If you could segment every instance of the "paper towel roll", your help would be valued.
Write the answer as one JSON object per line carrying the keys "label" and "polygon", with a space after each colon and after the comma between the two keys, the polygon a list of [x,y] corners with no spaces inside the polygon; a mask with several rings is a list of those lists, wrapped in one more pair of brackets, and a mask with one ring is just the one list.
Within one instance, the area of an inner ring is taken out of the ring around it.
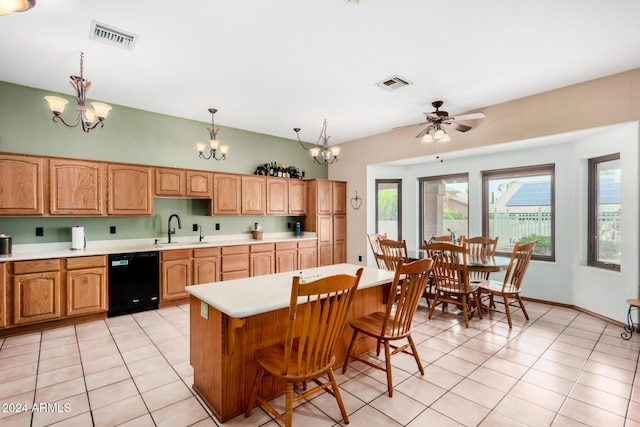
{"label": "paper towel roll", "polygon": [[72,230],[72,238],[71,249],[78,250],[78,249],[82,249],[84,248],[86,243],[85,238],[84,227],[73,227]]}

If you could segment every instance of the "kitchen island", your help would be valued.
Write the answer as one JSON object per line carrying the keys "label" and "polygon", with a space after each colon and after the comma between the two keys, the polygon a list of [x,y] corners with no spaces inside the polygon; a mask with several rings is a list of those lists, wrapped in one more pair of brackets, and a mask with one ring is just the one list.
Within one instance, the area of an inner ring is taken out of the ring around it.
{"label": "kitchen island", "polygon": [[[244,412],[257,367],[252,355],[256,350],[284,340],[286,333],[292,278],[300,272],[287,272],[269,275],[187,287],[187,291],[190,295],[190,358],[194,373],[193,387],[219,420],[224,422]],[[361,278],[353,305],[348,319],[379,311],[384,311],[389,285],[393,279],[393,272],[365,267]],[[354,275],[361,266],[348,264],[338,264],[303,270],[305,280],[310,281],[323,276],[342,274]],[[342,339],[343,343],[336,351],[336,367],[344,362],[352,331],[347,324]],[[262,386],[262,396],[277,396],[283,389],[282,385],[265,377]],[[361,354],[375,348],[376,342],[372,339],[366,339],[356,344],[356,352]]]}

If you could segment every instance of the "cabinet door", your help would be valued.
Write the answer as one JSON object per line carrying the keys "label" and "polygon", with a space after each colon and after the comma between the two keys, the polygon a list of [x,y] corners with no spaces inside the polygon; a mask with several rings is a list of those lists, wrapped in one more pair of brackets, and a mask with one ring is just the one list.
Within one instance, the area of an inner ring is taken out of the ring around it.
{"label": "cabinet door", "polygon": [[267,178],[267,215],[288,215],[288,180],[280,178]]}
{"label": "cabinet door", "polygon": [[60,293],[60,271],[48,272],[19,275],[14,276],[13,287],[13,308],[14,324],[18,325],[23,324],[55,319],[61,318]]}
{"label": "cabinet door", "polygon": [[288,183],[289,200],[288,207],[288,211],[289,215],[296,216],[302,216],[307,215],[307,209],[306,205],[307,195],[307,185],[306,181],[298,180],[290,180]]}
{"label": "cabinet door", "polygon": [[106,213],[105,204],[106,184],[105,165],[99,162],[77,161],[62,159],[49,159],[49,168],[50,215],[76,215],[80,216],[95,215],[102,215]]}
{"label": "cabinet door", "polygon": [[243,176],[241,180],[242,190],[242,202],[241,211],[243,215],[264,215],[266,211],[266,181],[265,177],[253,176]]}
{"label": "cabinet door", "polygon": [[0,215],[40,215],[44,214],[43,194],[44,176],[44,160],[42,159],[25,156],[0,155]]}
{"label": "cabinet door", "polygon": [[318,227],[317,229],[318,247],[318,266],[333,265],[333,219],[331,215],[318,215],[317,223]]}
{"label": "cabinet door", "polygon": [[275,251],[275,273],[293,271],[297,270],[297,255],[296,250],[285,250],[281,251]]}
{"label": "cabinet door", "polygon": [[298,249],[298,265],[297,269],[303,270],[304,269],[313,268],[318,266],[317,259],[317,249],[314,247],[307,247]]}
{"label": "cabinet door", "polygon": [[187,183],[186,188],[186,195],[189,197],[208,198],[212,198],[212,174],[208,172],[191,171],[187,171],[186,176]]}
{"label": "cabinet door", "polygon": [[333,215],[333,264],[346,263],[346,215]]}
{"label": "cabinet door", "polygon": [[187,259],[183,259],[167,261],[162,261],[161,266],[161,301],[184,298],[189,294],[185,291],[185,287],[189,285],[189,280],[191,276],[190,261],[187,257]]}
{"label": "cabinet door", "polygon": [[317,180],[316,183],[317,187],[316,192],[317,201],[316,214],[332,214],[332,182],[325,180]]}
{"label": "cabinet door", "polygon": [[194,276],[193,285],[216,282],[220,281],[220,260],[219,256],[207,257],[197,258],[193,260],[193,274]]}
{"label": "cabinet door", "polygon": [[335,214],[346,214],[346,182],[332,181],[332,196],[333,200],[332,205],[334,215]]}
{"label": "cabinet door", "polygon": [[241,177],[238,175],[231,175],[214,173],[213,215],[241,215]]}
{"label": "cabinet door", "polygon": [[106,268],[92,268],[90,269],[71,270],[67,272],[66,288],[67,292],[67,315],[70,316],[95,313],[107,311],[107,291]]}
{"label": "cabinet door", "polygon": [[150,168],[127,165],[108,164],[108,215],[153,215],[153,209],[152,175]]}
{"label": "cabinet door", "polygon": [[252,253],[250,256],[250,277],[272,274],[274,273],[274,252],[264,252],[262,253]]}
{"label": "cabinet door", "polygon": [[8,322],[7,309],[7,290],[6,281],[7,277],[6,270],[6,263],[0,263],[0,328],[7,326]]}
{"label": "cabinet door", "polygon": [[174,169],[155,169],[155,195],[160,196],[166,196],[183,197],[186,193],[186,174],[184,170]]}

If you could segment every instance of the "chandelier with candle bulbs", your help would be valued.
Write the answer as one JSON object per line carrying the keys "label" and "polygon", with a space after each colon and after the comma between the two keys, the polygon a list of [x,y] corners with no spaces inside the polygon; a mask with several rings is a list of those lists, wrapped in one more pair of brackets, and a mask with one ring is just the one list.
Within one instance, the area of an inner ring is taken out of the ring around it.
{"label": "chandelier with candle bulbs", "polygon": [[98,102],[91,102],[92,109],[87,109],[85,104],[86,102],[86,93],[91,86],[91,82],[84,79],[83,74],[83,61],[84,53],[80,54],[80,76],[70,76],[70,83],[76,92],[77,109],[75,122],[71,124],[66,122],[62,116],[65,107],[69,101],[63,98],[52,96],[44,96],[53,115],[52,120],[63,124],[68,127],[75,127],[80,125],[83,131],[87,133],[99,126],[103,128],[106,117],[113,107],[106,104]]}
{"label": "chandelier with candle bulbs", "polygon": [[327,136],[327,122],[325,118],[316,146],[308,147],[301,141],[299,136],[300,128],[294,128],[298,141],[303,148],[311,153],[313,159],[316,163],[328,165],[333,163],[338,160],[338,156],[340,152],[340,147],[329,147],[328,143],[330,136]]}

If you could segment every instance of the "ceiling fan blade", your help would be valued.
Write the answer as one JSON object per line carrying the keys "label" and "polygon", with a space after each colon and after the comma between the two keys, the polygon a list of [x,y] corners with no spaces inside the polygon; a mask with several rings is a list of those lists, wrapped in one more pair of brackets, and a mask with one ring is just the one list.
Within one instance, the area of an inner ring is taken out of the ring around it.
{"label": "ceiling fan blade", "polygon": [[454,116],[448,117],[447,121],[448,120],[458,120],[456,121],[465,120],[480,119],[485,117],[485,114],[481,112],[476,112],[474,113],[465,114]]}
{"label": "ceiling fan blade", "polygon": [[469,126],[460,123],[450,122],[443,122],[443,124],[448,126],[454,129],[455,130],[462,132],[466,132],[472,128],[473,127]]}
{"label": "ceiling fan blade", "polygon": [[404,128],[409,127],[424,125],[429,123],[431,122],[421,122],[423,123],[418,123],[393,127],[392,130]]}

